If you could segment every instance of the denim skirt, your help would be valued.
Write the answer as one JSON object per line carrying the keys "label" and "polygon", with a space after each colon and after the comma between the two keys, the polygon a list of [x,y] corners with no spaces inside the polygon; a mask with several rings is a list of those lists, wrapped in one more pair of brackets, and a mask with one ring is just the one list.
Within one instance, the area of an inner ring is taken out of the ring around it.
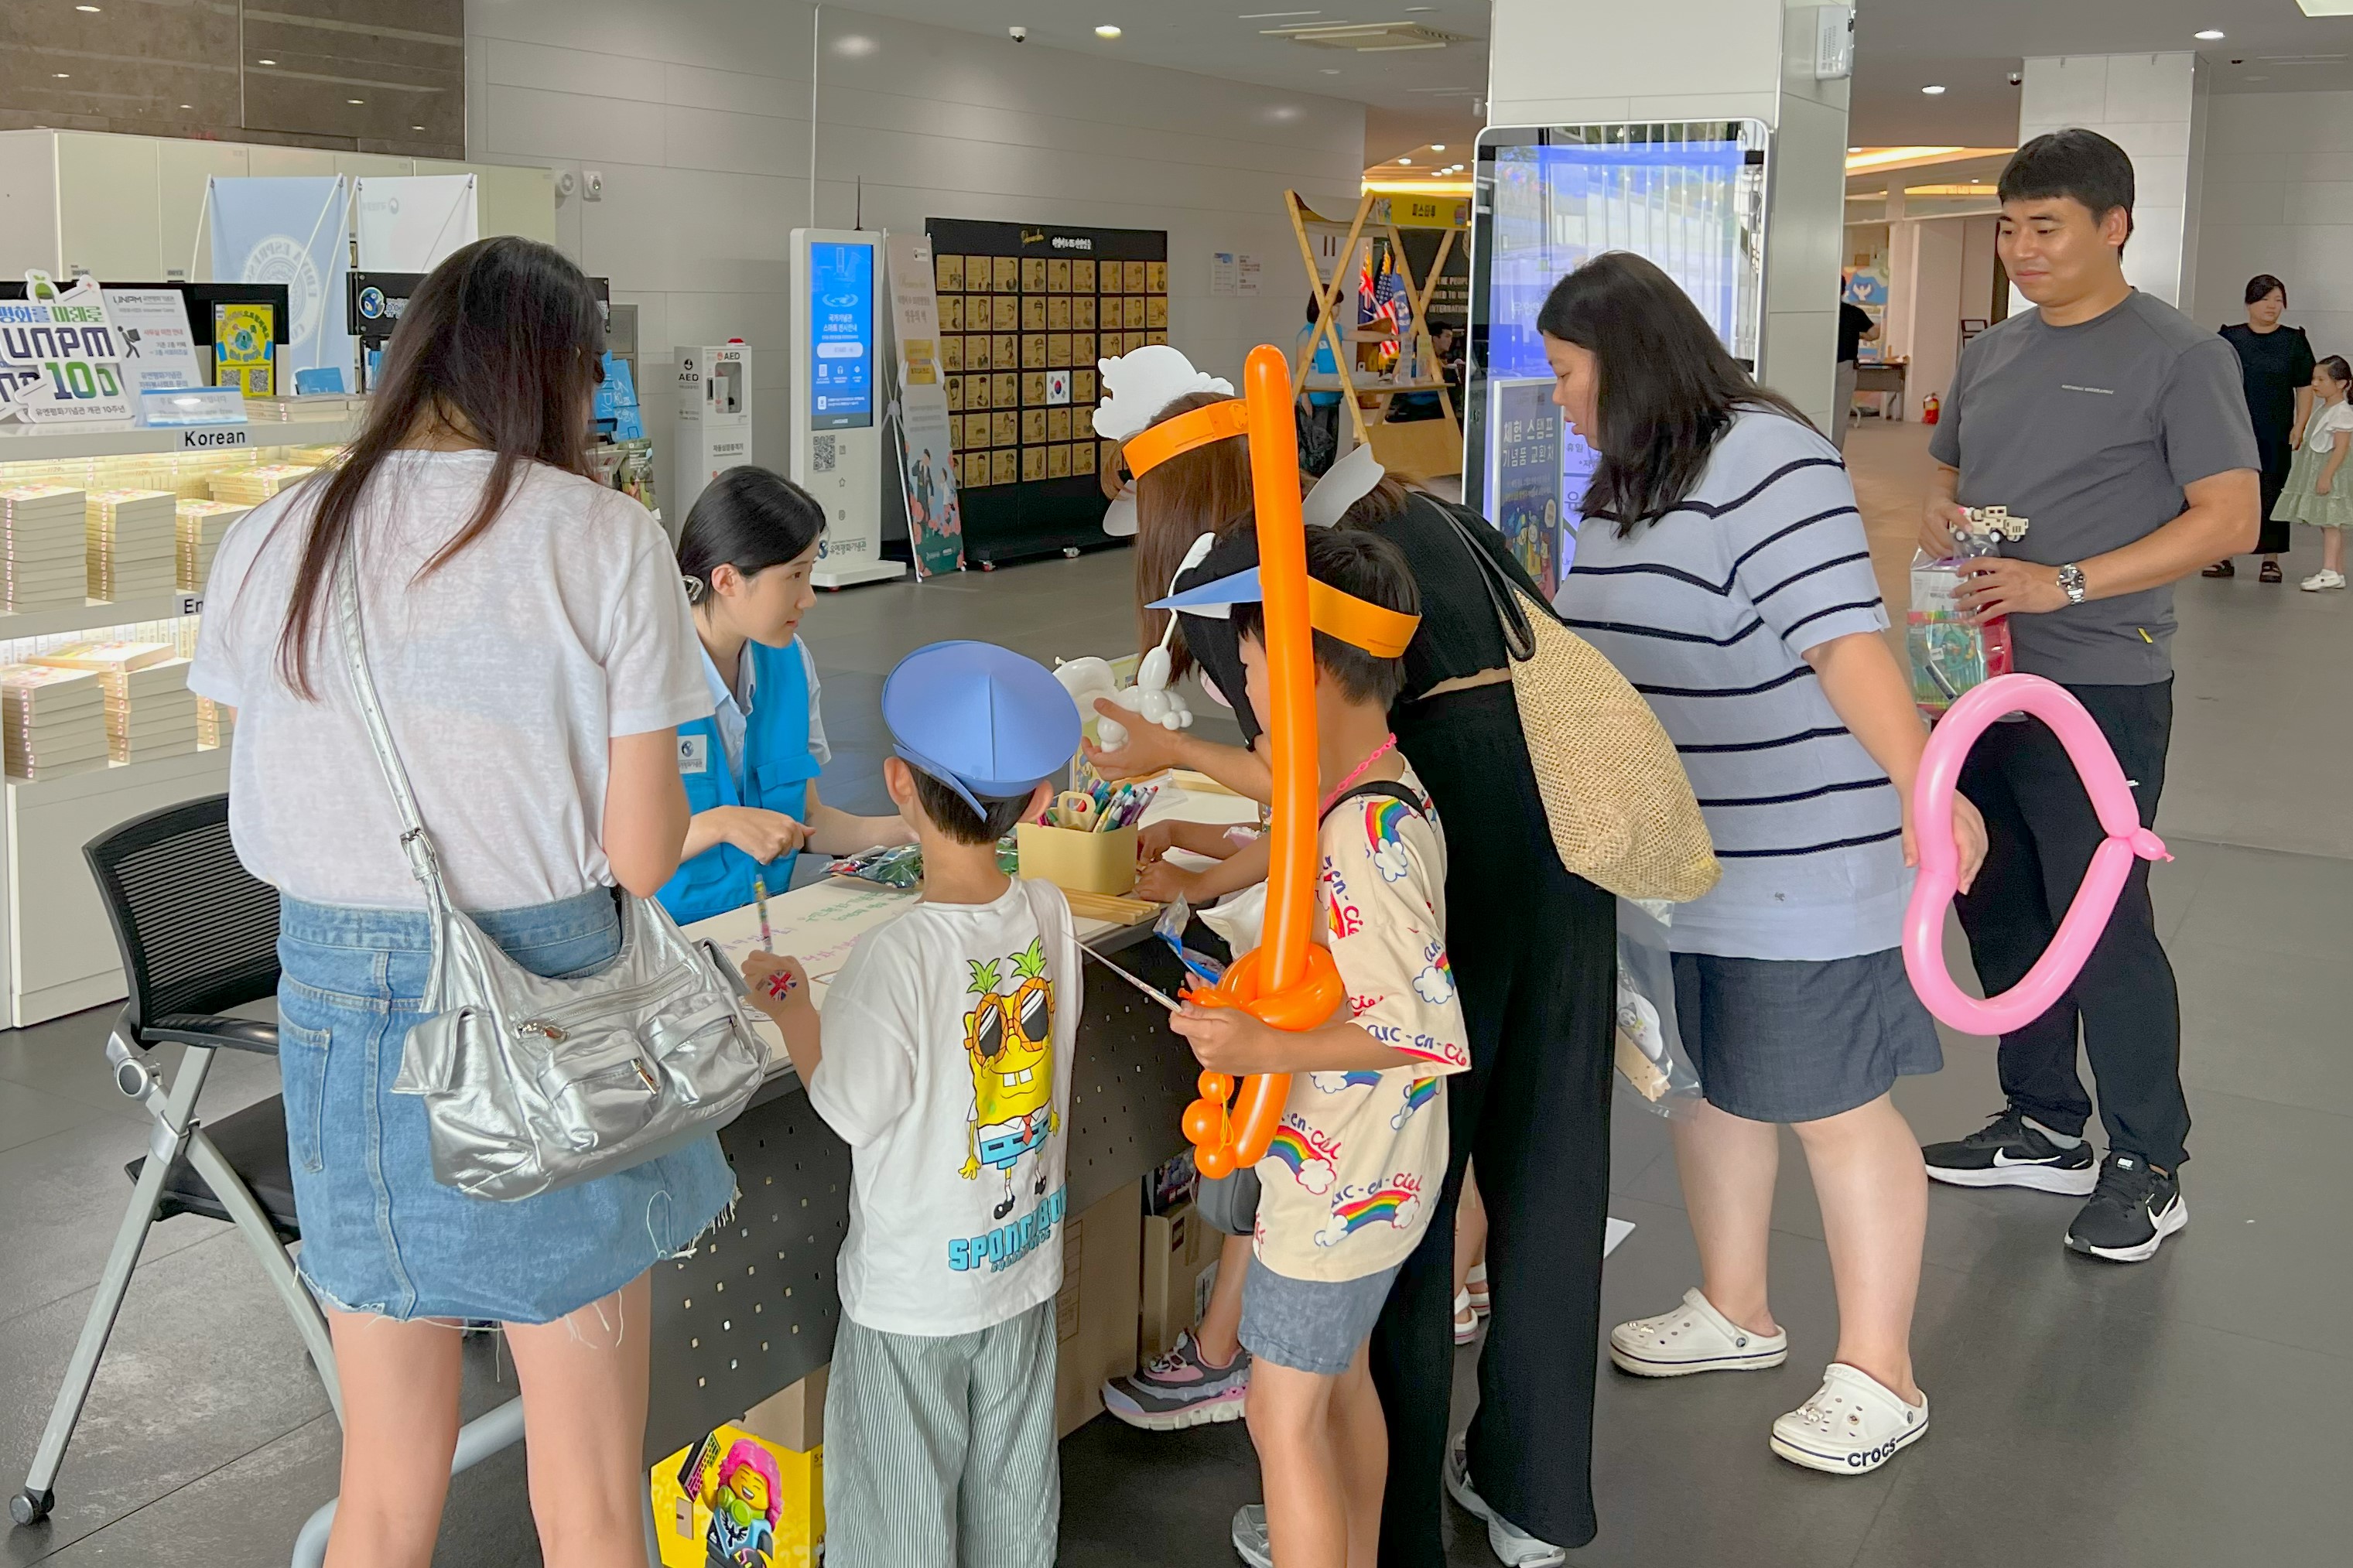
{"label": "denim skirt", "polygon": [[[438,1318],[544,1324],[614,1292],[658,1262],[690,1248],[733,1202],[736,1184],[715,1135],[621,1172],[517,1202],[470,1197],[433,1179],[423,1100],[392,1092],[408,1032],[421,1018],[432,950],[424,912],[319,906],[287,898],[280,900],[280,1062],[291,1176],[302,1237],[297,1267],[311,1290],[331,1307],[399,1320]],[[607,889],[541,906],[474,914],[472,918],[519,965],[545,977],[591,975],[620,952],[618,907]]]}

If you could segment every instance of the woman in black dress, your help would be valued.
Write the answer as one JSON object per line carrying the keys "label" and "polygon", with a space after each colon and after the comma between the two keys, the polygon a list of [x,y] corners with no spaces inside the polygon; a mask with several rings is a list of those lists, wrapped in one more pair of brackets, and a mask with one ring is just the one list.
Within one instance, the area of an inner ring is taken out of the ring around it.
{"label": "woman in black dress", "polygon": [[[2315,359],[2305,331],[2279,322],[2287,302],[2284,284],[2267,273],[2250,279],[2245,288],[2247,322],[2222,327],[2221,333],[2240,354],[2244,392],[2261,452],[2261,531],[2256,549],[2264,556],[2259,579],[2274,584],[2284,580],[2279,557],[2289,546],[2289,524],[2272,516],[2287,478],[2309,409]],[[2204,570],[2210,578],[2234,576],[2233,563],[2227,558]]]}
{"label": "woman in black dress", "polygon": [[[1389,1464],[1379,1552],[1384,1568],[1441,1568],[1441,1484],[1489,1519],[1491,1540],[1507,1561],[1529,1561],[1544,1544],[1580,1547],[1597,1531],[1590,1486],[1591,1432],[1607,1191],[1616,948],[1614,898],[1560,866],[1521,731],[1504,642],[1480,569],[1441,501],[1383,479],[1345,511],[1341,525],[1367,528],[1400,547],[1418,581],[1421,625],[1405,655],[1407,684],[1390,716],[1400,744],[1448,827],[1447,940],[1471,1037],[1472,1068],[1449,1084],[1451,1152],[1447,1179],[1424,1241],[1399,1275],[1371,1342],[1372,1365],[1389,1427]],[[1227,538],[1250,517],[1248,441],[1238,437],[1161,462],[1137,482],[1136,586],[1142,647],[1157,646],[1166,618],[1143,604],[1254,563],[1255,542]],[[1467,1162],[1475,1156],[1490,1226],[1487,1257],[1493,1314],[1480,1360],[1480,1407],[1468,1434],[1467,1468],[1446,1448],[1451,1383],[1454,1216]],[[1126,749],[1102,755],[1112,777],[1190,765],[1265,799],[1264,763],[1190,734],[1138,725]],[[1233,707],[1247,745],[1258,736],[1229,622],[1183,616],[1178,645]],[[1540,605],[1546,601],[1483,520],[1463,512],[1471,537]],[[1227,540],[1179,576],[1186,552],[1204,532]],[[1224,398],[1195,393],[1171,403],[1154,423]]]}

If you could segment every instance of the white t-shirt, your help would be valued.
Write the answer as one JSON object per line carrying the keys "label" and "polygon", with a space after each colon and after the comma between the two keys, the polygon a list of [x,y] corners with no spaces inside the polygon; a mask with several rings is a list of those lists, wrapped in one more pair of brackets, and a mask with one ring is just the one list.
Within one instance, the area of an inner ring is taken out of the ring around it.
{"label": "white t-shirt", "polygon": [[850,1320],[879,1331],[931,1336],[972,1332],[1005,1321],[1053,1297],[1060,1286],[1067,1107],[1074,1039],[1083,1001],[1080,954],[1066,900],[1050,883],[1017,881],[987,906],[923,903],[862,938],[830,986],[822,1011],[822,1058],[807,1088],[814,1109],[853,1149],[849,1230],[837,1267],[841,1308]]}
{"label": "white t-shirt", "polygon": [[[681,579],[666,536],[642,506],[626,495],[540,465],[528,466],[494,525],[438,571],[418,579],[417,571],[472,515],[494,459],[490,453],[398,452],[387,460],[358,511],[362,615],[372,673],[456,903],[470,910],[518,909],[574,896],[614,880],[600,843],[611,737],[663,730],[713,711]],[[320,485],[312,483],[268,502],[230,527],[215,557],[190,688],[238,710],[231,774],[231,827],[241,861],[259,878],[307,902],[379,908],[421,908],[425,898],[399,846],[402,826],[353,695],[330,594],[309,668],[321,700],[306,701],[278,676],[278,642]]]}
{"label": "white t-shirt", "polygon": [[2353,403],[2340,401],[2335,404],[2322,404],[2310,416],[2306,429],[2306,445],[2314,454],[2324,455],[2333,452],[2335,433],[2353,433]]}

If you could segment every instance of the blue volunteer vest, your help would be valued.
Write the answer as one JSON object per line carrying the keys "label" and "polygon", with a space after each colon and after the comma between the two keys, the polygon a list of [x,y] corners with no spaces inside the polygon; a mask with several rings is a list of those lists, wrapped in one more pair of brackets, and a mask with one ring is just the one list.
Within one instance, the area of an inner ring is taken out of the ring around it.
{"label": "blue volunteer vest", "polygon": [[[715,719],[704,718],[680,726],[678,733],[681,772],[691,811],[697,814],[725,805],[754,805],[805,821],[807,784],[821,773],[809,743],[809,694],[802,651],[797,639],[780,649],[748,641],[744,651],[754,663],[754,706],[748,716],[744,748],[744,778],[740,785],[730,766]],[[781,893],[790,872],[790,856],[774,874],[733,845],[723,842],[686,863],[659,894],[659,901],[681,925],[753,903],[754,876],[768,874],[770,894]]]}

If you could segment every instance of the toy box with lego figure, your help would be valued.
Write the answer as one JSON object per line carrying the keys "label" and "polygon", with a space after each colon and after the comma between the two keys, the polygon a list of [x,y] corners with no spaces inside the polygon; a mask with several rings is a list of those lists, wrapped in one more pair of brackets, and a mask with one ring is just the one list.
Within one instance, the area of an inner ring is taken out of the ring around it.
{"label": "toy box with lego figure", "polygon": [[656,1465],[651,1473],[652,1500],[663,1568],[813,1568],[821,1561],[824,1532],[821,1446],[796,1453],[734,1426],[722,1426],[695,1447],[681,1450]]}
{"label": "toy box with lego figure", "polygon": [[1957,537],[1955,554],[1936,560],[1916,552],[1911,566],[1911,595],[1907,623],[1907,646],[1915,704],[1933,723],[1963,693],[1988,679],[2012,671],[2011,644],[2006,616],[1978,626],[1959,601],[1965,563],[1974,558],[1998,553],[2000,542],[2021,539],[2029,520],[2010,517],[2004,507],[1968,509],[1969,530]]}

